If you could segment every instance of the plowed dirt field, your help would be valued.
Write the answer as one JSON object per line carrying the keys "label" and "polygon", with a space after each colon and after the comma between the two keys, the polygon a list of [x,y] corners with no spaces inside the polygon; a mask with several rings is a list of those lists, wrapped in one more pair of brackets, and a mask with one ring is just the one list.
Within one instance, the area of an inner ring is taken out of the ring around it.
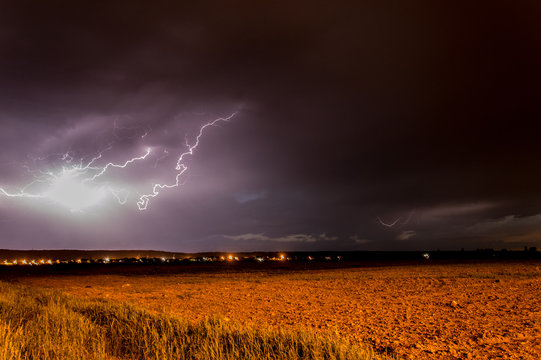
{"label": "plowed dirt field", "polygon": [[407,359],[541,359],[541,268],[539,263],[517,264],[492,264],[397,266],[300,271],[264,271],[163,275],[142,275],[50,276],[21,278],[20,282],[30,285],[58,289],[78,297],[99,298],[131,303],[152,311],[177,313],[189,319],[200,319],[210,316],[221,316],[250,326],[307,327],[336,332],[352,340],[370,343],[375,349]]}

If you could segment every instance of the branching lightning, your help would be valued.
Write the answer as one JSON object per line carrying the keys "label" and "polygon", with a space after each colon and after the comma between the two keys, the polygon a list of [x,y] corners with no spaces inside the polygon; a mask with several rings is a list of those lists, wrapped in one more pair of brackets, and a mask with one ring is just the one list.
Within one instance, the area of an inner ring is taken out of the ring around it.
{"label": "branching lightning", "polygon": [[[25,186],[17,192],[9,192],[4,188],[0,186],[0,194],[9,197],[40,199],[46,199],[65,206],[75,212],[99,202],[105,195],[108,192],[115,196],[122,205],[122,201],[118,194],[122,191],[115,189],[109,185],[98,185],[91,186],[86,183],[93,182],[110,168],[124,168],[136,161],[143,160],[151,153],[149,147],[144,155],[130,159],[122,164],[117,164],[110,162],[103,166],[95,166],[95,162],[102,158],[103,152],[84,165],[82,159],[77,165],[63,166],[61,170],[56,173],[51,171],[39,171],[40,176],[31,172],[36,179]],[[67,153],[60,158],[68,164],[74,159]],[[46,186],[34,190],[36,184],[43,184]]]}
{"label": "branching lightning", "polygon": [[164,184],[156,183],[152,188],[152,193],[141,195],[137,203],[139,210],[146,210],[150,199],[157,197],[162,189],[168,189],[178,187],[184,185],[184,182],[180,182],[181,176],[188,170],[188,166],[184,162],[184,158],[189,155],[193,155],[194,150],[198,147],[201,138],[206,128],[213,126],[220,122],[227,122],[239,113],[235,112],[227,117],[217,119],[204,125],[200,128],[199,132],[195,139],[195,142],[191,145],[186,141],[187,150],[179,156],[176,167],[177,172],[174,183],[168,184]]}
{"label": "branching lightning", "polygon": [[[123,205],[127,203],[130,194],[130,190],[116,186],[108,180],[104,179],[104,175],[113,168],[122,170],[137,162],[143,162],[151,157],[152,149],[148,146],[143,154],[139,154],[121,163],[109,162],[103,165],[97,165],[103,158],[105,152],[112,149],[112,144],[101,151],[94,157],[86,162],[82,159],[76,161],[73,155],[68,152],[55,155],[64,163],[60,171],[41,170],[31,170],[30,166],[24,165],[35,180],[15,191],[10,191],[4,187],[0,187],[0,196],[15,198],[39,199],[63,205],[73,211],[78,211],[96,204],[102,200],[108,194],[113,196],[119,204]],[[169,183],[152,183],[150,193],[138,194],[137,208],[142,211],[147,209],[151,198],[157,197],[162,189],[168,189],[182,186],[186,180],[181,180],[188,170],[188,166],[186,162],[186,157],[191,156],[199,145],[201,138],[208,127],[215,126],[220,122],[228,122],[239,112],[235,112],[229,116],[216,119],[201,126],[192,144],[186,139],[187,150],[180,154],[176,163],[173,181]],[[164,155],[154,160],[154,170],[158,163],[169,155],[169,150],[163,150]],[[148,129],[140,138],[145,139],[149,133]],[[45,158],[32,159],[36,161]],[[115,137],[119,136],[114,132]]]}

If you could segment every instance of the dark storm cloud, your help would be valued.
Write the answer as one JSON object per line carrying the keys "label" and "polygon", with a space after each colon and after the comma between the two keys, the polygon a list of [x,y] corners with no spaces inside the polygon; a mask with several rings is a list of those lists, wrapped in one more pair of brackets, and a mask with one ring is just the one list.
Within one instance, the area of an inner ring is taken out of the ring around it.
{"label": "dark storm cloud", "polygon": [[[517,247],[530,242],[541,229],[536,220],[541,212],[541,172],[538,167],[540,118],[541,9],[537,2],[423,2],[391,3],[372,1],[334,3],[311,1],[257,3],[245,1],[196,3],[119,1],[100,3],[19,1],[0,8],[0,110],[2,153],[0,161],[0,185],[21,180],[26,172],[19,164],[36,165],[29,158],[71,150],[88,159],[114,142],[113,159],[119,161],[150,145],[158,151],[176,148],[195,133],[199,124],[241,109],[235,120],[207,133],[193,160],[187,186],[159,198],[146,213],[124,208],[97,231],[95,224],[105,220],[29,214],[0,201],[5,247],[143,247],[193,251],[226,248],[350,249],[467,248],[499,246],[512,237]],[[511,216],[513,225],[500,232],[485,228]],[[162,179],[170,174],[160,172],[143,175]],[[34,230],[20,230],[29,220],[35,224]],[[135,168],[131,174],[141,179],[143,169]],[[400,219],[393,227],[382,225],[377,217],[387,223]],[[174,163],[174,153],[160,164]],[[321,234],[334,239],[323,241]]]}

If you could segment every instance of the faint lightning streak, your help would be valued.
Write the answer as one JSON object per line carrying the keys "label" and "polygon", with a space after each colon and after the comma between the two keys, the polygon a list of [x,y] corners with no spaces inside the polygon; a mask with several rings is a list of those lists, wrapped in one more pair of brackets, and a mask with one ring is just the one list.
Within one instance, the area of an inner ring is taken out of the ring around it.
{"label": "faint lightning streak", "polygon": [[[137,134],[138,130],[143,126],[138,125],[134,126],[121,126],[117,124],[117,120],[114,120],[113,125],[113,134],[118,140],[125,139],[133,139],[138,137],[142,139],[143,139],[149,135],[152,130],[153,129],[148,126],[144,126],[146,127],[145,132],[141,135]],[[120,135],[118,134],[118,130],[124,130],[128,131],[133,133],[129,135]]]}
{"label": "faint lightning streak", "polygon": [[[120,205],[125,205],[128,199],[129,194],[127,190],[122,189],[120,190],[115,190],[110,188],[108,189],[111,193],[118,201]],[[123,194],[123,198],[122,196]]]}
{"label": "faint lightning streak", "polygon": [[169,155],[169,151],[166,149],[164,149],[163,152],[164,155],[163,155],[155,160],[154,165],[153,167],[155,168],[157,167],[159,162],[164,159],[168,157]]}
{"label": "faint lightning streak", "polygon": [[40,194],[33,194],[24,192],[24,190],[22,190],[18,193],[12,193],[8,192],[3,188],[0,187],[0,194],[2,194],[8,197],[25,198],[42,198],[46,197]]}
{"label": "faint lightning streak", "polygon": [[82,169],[87,169],[91,167],[94,163],[95,162],[103,157],[103,153],[111,149],[112,147],[112,145],[110,145],[98,153],[98,155],[91,159],[85,167],[82,167],[82,159],[80,167],[84,168]]}
{"label": "faint lightning streak", "polygon": [[50,174],[44,174],[44,176],[36,178],[36,180],[35,180],[21,188],[18,193],[15,193],[9,192],[2,187],[0,187],[0,194],[2,194],[7,197],[18,198],[45,198],[45,196],[41,194],[34,194],[27,192],[27,189],[33,185],[37,183],[44,183],[48,181],[42,178],[45,176]]}
{"label": "faint lightning streak", "polygon": [[177,162],[176,169],[178,172],[175,178],[175,182],[171,184],[164,184],[156,183],[152,188],[152,193],[141,195],[137,204],[138,208],[142,211],[147,209],[150,198],[154,198],[158,196],[160,192],[159,190],[179,187],[185,184],[185,182],[180,183],[180,177],[188,170],[188,166],[184,162],[184,158],[189,155],[193,155],[194,150],[199,146],[200,140],[204,132],[208,127],[213,126],[220,122],[228,122],[239,113],[237,111],[226,117],[219,118],[200,127],[198,135],[196,136],[194,144],[190,145],[187,140],[186,145],[189,149],[181,154]]}
{"label": "faint lightning streak", "polygon": [[407,219],[402,223],[402,226],[404,226],[408,224],[412,218],[416,210],[414,208],[409,214]]}
{"label": "faint lightning streak", "polygon": [[69,154],[69,151],[64,154],[63,154],[61,159],[63,160],[61,161],[66,161],[67,163],[71,163],[69,162],[73,161],[73,157]]}
{"label": "faint lightning streak", "polygon": [[391,223],[387,223],[382,220],[379,216],[376,216],[380,224],[386,227],[388,227],[390,228],[396,225],[401,218],[402,217],[397,218],[396,220]]}

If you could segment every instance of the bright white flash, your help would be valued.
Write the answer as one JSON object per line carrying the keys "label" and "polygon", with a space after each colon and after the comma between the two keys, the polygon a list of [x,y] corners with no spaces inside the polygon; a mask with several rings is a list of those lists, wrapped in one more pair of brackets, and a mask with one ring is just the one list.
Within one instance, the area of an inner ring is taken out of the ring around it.
{"label": "bright white flash", "polygon": [[[142,162],[147,160],[151,154],[151,148],[146,148],[145,153],[133,157],[121,163],[110,162],[101,166],[96,165],[103,156],[103,152],[83,165],[82,159],[78,164],[73,164],[73,157],[65,153],[61,158],[66,166],[57,172],[41,171],[37,174],[33,172],[35,180],[16,191],[10,191],[0,186],[0,196],[15,198],[25,198],[52,202],[74,211],[80,211],[98,204],[111,195],[122,205],[126,204],[131,190],[116,186],[109,181],[100,178],[113,168],[122,170],[137,162]],[[236,112],[227,117],[219,118],[200,127],[198,134],[192,144],[186,142],[187,150],[180,154],[173,173],[173,180],[169,183],[158,183],[150,184],[151,192],[139,195],[137,206],[139,210],[146,210],[149,204],[150,199],[156,197],[160,194],[160,190],[178,187],[185,183],[180,179],[188,170],[188,166],[185,161],[186,157],[193,154],[207,128],[221,122],[228,122],[238,113]],[[157,160],[155,160],[153,168],[156,167]],[[105,151],[110,150],[109,146]]]}
{"label": "bright white flash", "polygon": [[45,197],[53,200],[57,203],[64,206],[73,211],[79,211],[82,209],[95,205],[103,200],[108,194],[107,190],[103,187],[91,186],[81,181],[78,177],[77,171],[69,170],[64,172],[59,176],[55,178],[46,192],[44,192]]}

